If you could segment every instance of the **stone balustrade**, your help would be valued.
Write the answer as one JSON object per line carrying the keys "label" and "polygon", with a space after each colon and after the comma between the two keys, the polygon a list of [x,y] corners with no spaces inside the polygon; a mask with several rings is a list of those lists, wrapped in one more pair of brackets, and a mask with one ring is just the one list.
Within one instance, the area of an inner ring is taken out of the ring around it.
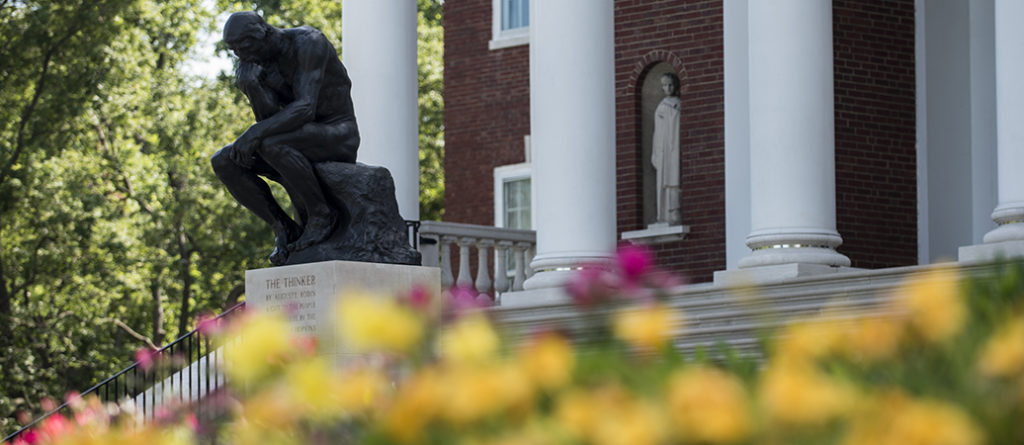
{"label": "stone balustrade", "polygon": [[[420,243],[419,248],[424,266],[441,267],[441,287],[445,289],[455,286],[473,288],[482,293],[493,293],[496,302],[500,302],[500,295],[506,292],[522,290],[524,281],[534,273],[529,265],[535,251],[536,238],[535,231],[508,229],[469,224],[433,221],[422,221],[419,230]],[[471,268],[472,250],[475,250],[477,263],[476,276],[472,276]],[[452,251],[453,245],[458,251],[458,268],[453,268]]]}

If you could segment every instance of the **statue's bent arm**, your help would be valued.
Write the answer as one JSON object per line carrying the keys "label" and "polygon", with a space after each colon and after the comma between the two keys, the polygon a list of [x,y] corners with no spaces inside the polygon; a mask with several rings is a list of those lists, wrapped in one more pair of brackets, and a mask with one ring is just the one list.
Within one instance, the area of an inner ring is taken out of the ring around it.
{"label": "statue's bent arm", "polygon": [[256,137],[261,140],[267,137],[292,131],[314,120],[317,107],[317,102],[327,61],[328,50],[326,38],[320,32],[314,32],[298,37],[296,55],[297,65],[293,83],[293,89],[296,99],[282,108],[279,112],[270,117],[251,126],[248,131],[254,132]]}

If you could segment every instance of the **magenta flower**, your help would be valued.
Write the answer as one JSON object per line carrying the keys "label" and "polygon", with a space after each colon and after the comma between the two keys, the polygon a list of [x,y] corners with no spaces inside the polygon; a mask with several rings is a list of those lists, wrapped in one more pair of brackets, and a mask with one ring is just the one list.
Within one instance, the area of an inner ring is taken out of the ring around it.
{"label": "magenta flower", "polygon": [[599,265],[592,265],[588,266],[584,266],[571,276],[566,286],[566,290],[576,305],[587,307],[610,300],[616,292],[613,276],[609,272]]}
{"label": "magenta flower", "polygon": [[425,309],[429,308],[432,297],[431,293],[423,284],[416,284],[405,297],[405,301],[412,307],[416,309]]}
{"label": "magenta flower", "polygon": [[154,363],[154,357],[157,352],[145,347],[143,348],[139,348],[135,353],[135,360],[143,370],[149,370]]}
{"label": "magenta flower", "polygon": [[635,283],[648,273],[654,264],[652,252],[645,246],[629,244],[623,244],[618,249],[616,256],[616,262],[619,269],[625,282],[630,283]]}
{"label": "magenta flower", "polygon": [[29,429],[24,432],[16,439],[14,441],[12,445],[31,445],[41,441],[42,436],[37,432],[33,429]]}
{"label": "magenta flower", "polygon": [[68,433],[73,429],[71,423],[63,416],[59,414],[53,414],[42,421],[39,430],[48,437],[52,441]]}
{"label": "magenta flower", "polygon": [[475,288],[469,287],[459,287],[457,286],[450,289],[451,301],[455,316],[457,317],[469,312],[475,311],[493,305],[493,301],[489,295],[477,292]]}
{"label": "magenta flower", "polygon": [[205,313],[198,316],[196,329],[199,333],[205,335],[214,335],[218,333],[223,329],[217,318],[213,314]]}

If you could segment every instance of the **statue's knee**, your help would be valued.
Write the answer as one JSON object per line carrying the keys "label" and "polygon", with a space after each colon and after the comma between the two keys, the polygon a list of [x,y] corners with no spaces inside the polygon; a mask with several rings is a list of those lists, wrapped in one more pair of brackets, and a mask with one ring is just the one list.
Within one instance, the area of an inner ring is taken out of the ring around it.
{"label": "statue's knee", "polygon": [[234,163],[230,158],[229,152],[229,148],[225,147],[213,154],[210,159],[212,168],[216,171],[222,171],[226,169],[231,167]]}
{"label": "statue's knee", "polygon": [[273,164],[274,162],[282,157],[287,155],[288,147],[277,137],[269,137],[262,142],[259,147],[258,152],[262,158]]}

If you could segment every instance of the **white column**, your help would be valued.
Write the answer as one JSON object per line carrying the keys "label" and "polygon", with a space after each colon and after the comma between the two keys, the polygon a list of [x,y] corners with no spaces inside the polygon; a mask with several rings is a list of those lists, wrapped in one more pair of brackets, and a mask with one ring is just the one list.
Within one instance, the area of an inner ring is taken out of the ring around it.
{"label": "white column", "polygon": [[991,217],[999,226],[986,234],[983,239],[985,245],[961,248],[960,260],[989,259],[999,256],[1016,257],[1024,256],[1024,175],[1020,172],[1024,163],[1024,108],[1024,58],[1021,53],[1024,43],[1024,27],[1020,27],[1020,20],[1024,19],[1024,2],[1017,0],[995,0],[995,56],[996,78],[997,172],[998,203]]}
{"label": "white column", "polygon": [[835,227],[835,201],[832,18],[831,1],[774,0],[749,2],[749,53],[751,205],[752,231],[747,238],[747,245],[754,251],[738,263],[740,268],[789,264],[831,266],[849,266],[849,259],[834,250],[843,242]]}
{"label": "white column", "polygon": [[533,201],[536,214],[537,253],[530,265],[538,272],[525,282],[525,289],[544,289],[561,285],[567,277],[568,270],[582,263],[606,259],[614,249],[616,241],[614,146],[615,142],[614,115],[613,0],[542,0],[530,4],[530,61],[531,141],[533,156]]}
{"label": "white column", "polygon": [[357,161],[387,167],[394,178],[399,211],[404,219],[419,220],[418,118],[417,65],[417,5],[415,0],[345,0],[343,6],[343,25],[342,58],[353,83],[352,96],[361,138]]}

